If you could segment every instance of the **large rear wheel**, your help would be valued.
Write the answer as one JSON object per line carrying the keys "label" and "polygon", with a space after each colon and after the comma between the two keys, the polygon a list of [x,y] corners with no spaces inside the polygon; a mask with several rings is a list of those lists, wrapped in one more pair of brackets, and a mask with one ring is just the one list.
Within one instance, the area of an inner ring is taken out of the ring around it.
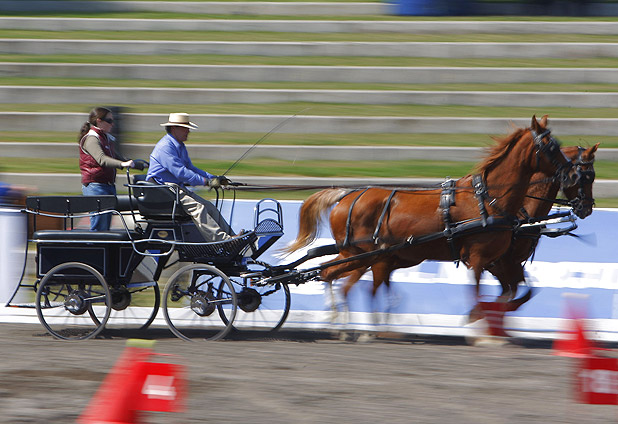
{"label": "large rear wheel", "polygon": [[111,311],[111,294],[108,286],[103,276],[95,269],[87,264],[75,262],[68,262],[52,268],[41,281],[37,291],[35,303],[38,317],[42,325],[56,338],[68,340],[80,340],[94,337],[102,331],[109,318]]}
{"label": "large rear wheel", "polygon": [[[237,310],[237,297],[230,279],[221,271],[210,265],[193,264],[183,267],[170,277],[164,292],[163,303],[163,310],[165,318],[171,331],[177,336],[186,340],[195,340],[199,339],[216,340],[223,338],[231,330]],[[223,321],[215,311],[219,308],[225,310],[228,321]]]}

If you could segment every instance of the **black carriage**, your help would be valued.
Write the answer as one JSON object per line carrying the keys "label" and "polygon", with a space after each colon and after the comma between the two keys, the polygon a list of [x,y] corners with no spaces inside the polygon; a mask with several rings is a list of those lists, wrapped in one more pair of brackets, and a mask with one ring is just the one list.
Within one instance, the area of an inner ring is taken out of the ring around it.
{"label": "black carriage", "polygon": [[[33,216],[33,233],[29,242],[36,244],[36,281],[32,284],[20,283],[20,287],[28,286],[35,290],[34,304],[17,306],[34,306],[40,321],[53,336],[63,339],[86,339],[98,335],[103,329],[128,328],[145,329],[155,322],[158,310],[162,304],[165,321],[174,334],[182,338],[215,340],[223,337],[231,330],[248,328],[271,331],[280,328],[286,319],[290,308],[290,294],[287,284],[255,285],[255,273],[270,266],[257,259],[283,235],[282,208],[275,199],[264,199],[256,203],[254,211],[254,229],[222,242],[205,242],[197,228],[179,204],[177,188],[140,181],[128,185],[130,195],[110,196],[51,196],[29,197],[24,211]],[[75,221],[96,214],[117,214],[124,228],[102,232],[74,229]],[[63,220],[63,230],[37,230],[37,218],[41,216]],[[163,272],[172,267],[177,268],[166,283],[162,300],[158,282]]]}

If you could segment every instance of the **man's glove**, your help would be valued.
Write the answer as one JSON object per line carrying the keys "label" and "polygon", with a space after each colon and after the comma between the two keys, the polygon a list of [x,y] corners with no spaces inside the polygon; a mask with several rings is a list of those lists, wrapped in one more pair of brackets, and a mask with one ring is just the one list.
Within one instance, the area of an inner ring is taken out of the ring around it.
{"label": "man's glove", "polygon": [[215,189],[226,186],[230,184],[230,180],[226,178],[228,177],[222,176],[218,176],[208,180],[208,184],[209,188],[213,188]]}
{"label": "man's glove", "polygon": [[216,178],[220,179],[219,180],[221,186],[228,186],[231,182],[228,178],[223,175]]}

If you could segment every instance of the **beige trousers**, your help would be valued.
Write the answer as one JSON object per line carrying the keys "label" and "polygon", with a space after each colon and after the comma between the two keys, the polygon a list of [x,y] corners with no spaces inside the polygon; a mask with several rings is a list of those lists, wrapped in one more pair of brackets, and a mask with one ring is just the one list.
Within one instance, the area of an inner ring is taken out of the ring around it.
{"label": "beige trousers", "polygon": [[188,190],[181,189],[179,193],[179,199],[185,211],[191,216],[193,221],[207,242],[220,241],[233,237],[234,233],[230,226],[220,213],[218,209],[209,201]]}

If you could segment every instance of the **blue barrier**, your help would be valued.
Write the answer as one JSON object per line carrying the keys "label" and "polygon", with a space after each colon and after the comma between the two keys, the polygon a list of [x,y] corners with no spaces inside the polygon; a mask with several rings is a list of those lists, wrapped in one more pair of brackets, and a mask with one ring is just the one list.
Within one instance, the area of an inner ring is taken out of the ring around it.
{"label": "blue barrier", "polygon": [[[577,221],[579,227],[575,232],[579,237],[542,238],[531,263],[526,264],[527,279],[535,289],[535,296],[518,311],[507,315],[506,324],[511,331],[530,337],[551,338],[562,328],[567,296],[575,295],[586,299],[588,317],[596,330],[595,338],[618,342],[618,295],[617,291],[618,267],[616,256],[618,240],[618,227],[612,224],[618,221],[618,210],[596,209],[590,217]],[[465,319],[473,303],[473,287],[468,270],[462,265],[458,267],[450,262],[425,261],[419,266],[395,271],[392,276],[392,289],[390,293],[380,290],[375,301],[369,297],[371,280],[369,273],[351,290],[349,301],[353,328],[374,329],[371,312],[390,312],[389,329],[407,332],[452,335],[466,335]],[[329,327],[330,323],[330,295],[324,283],[310,282],[296,287],[292,287],[292,310],[288,324],[303,327]],[[286,258],[276,256],[277,249],[292,241],[297,233],[299,202],[283,202],[285,235],[261,258],[273,264],[290,262],[304,253],[299,252]],[[500,292],[498,282],[488,273],[483,274],[481,291],[489,300]],[[240,212],[238,202],[234,216],[239,219],[233,223],[234,228],[247,228],[244,221],[251,212]],[[321,227],[321,244],[333,243],[327,223]],[[327,258],[319,258],[310,263],[303,264],[304,269],[324,262]]]}
{"label": "blue barrier", "polygon": [[[616,257],[618,238],[618,209],[595,209],[592,215],[584,220],[578,220],[577,237],[542,238],[531,263],[526,264],[527,280],[535,289],[535,296],[517,312],[507,314],[505,324],[508,331],[516,335],[538,338],[554,338],[564,325],[566,298],[576,296],[585,307],[590,326],[594,328],[593,338],[618,342],[618,294],[617,290],[618,268]],[[348,329],[383,329],[385,325],[389,330],[421,334],[470,335],[470,328],[465,326],[467,315],[474,301],[470,274],[466,268],[450,262],[426,261],[417,266],[395,271],[391,278],[391,289],[388,293],[382,287],[375,299],[370,298],[371,276],[366,274],[351,291],[349,299],[349,320],[344,322]],[[285,326],[301,328],[329,328],[342,325],[344,321],[341,316],[333,323],[331,312],[331,296],[326,283],[314,281],[290,287],[292,294],[291,311]],[[303,255],[304,251],[282,257],[277,251],[295,239],[298,229],[298,215],[301,201],[282,201],[285,234],[260,259],[273,265],[289,263]],[[236,229],[252,227],[255,201],[236,201],[231,224]],[[499,283],[486,272],[482,280],[481,292],[490,299],[499,293]],[[34,316],[14,317],[15,308],[5,308],[11,310],[0,313],[0,321],[21,322],[25,319],[36,320]],[[320,228],[321,237],[315,245],[333,243],[327,221]],[[329,257],[320,257],[303,264],[301,268],[308,268],[326,261]],[[222,213],[229,218],[232,202],[225,201]],[[387,324],[375,324],[376,318],[385,320],[387,311],[389,316]],[[4,284],[11,280],[13,288],[19,282],[4,276]],[[342,300],[336,297],[335,304]]]}

